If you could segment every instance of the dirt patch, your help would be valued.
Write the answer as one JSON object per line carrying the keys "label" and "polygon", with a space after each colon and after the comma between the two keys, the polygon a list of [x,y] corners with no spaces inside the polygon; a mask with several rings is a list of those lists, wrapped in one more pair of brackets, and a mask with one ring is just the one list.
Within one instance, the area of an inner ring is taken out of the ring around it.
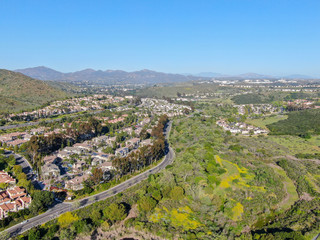
{"label": "dirt patch", "polygon": [[310,201],[314,199],[314,197],[313,197],[307,193],[306,192],[302,192],[304,193],[300,196],[300,200]]}

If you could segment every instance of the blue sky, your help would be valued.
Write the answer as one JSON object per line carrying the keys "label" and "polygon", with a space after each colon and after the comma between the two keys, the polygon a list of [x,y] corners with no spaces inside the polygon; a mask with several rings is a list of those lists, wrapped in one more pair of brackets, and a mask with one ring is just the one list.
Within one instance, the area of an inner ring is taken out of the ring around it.
{"label": "blue sky", "polygon": [[145,69],[177,73],[220,72],[218,73],[237,74],[247,72],[282,75],[297,73],[320,76],[320,0],[186,0],[182,1],[170,0],[124,0],[104,1],[92,0],[88,1],[74,0],[61,1],[57,0],[0,0],[0,68],[13,69],[44,65],[63,72],[80,70],[85,68],[102,69],[118,69],[130,71]]}

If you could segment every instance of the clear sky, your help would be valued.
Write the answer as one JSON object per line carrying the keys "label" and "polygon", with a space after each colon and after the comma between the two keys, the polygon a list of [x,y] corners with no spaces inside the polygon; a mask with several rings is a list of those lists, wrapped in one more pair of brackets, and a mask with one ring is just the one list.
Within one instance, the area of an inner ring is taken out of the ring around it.
{"label": "clear sky", "polygon": [[320,0],[314,0],[157,0],[102,0],[0,0],[0,68],[13,69],[40,66],[46,66],[64,72],[77,71],[85,68],[102,69],[118,69],[130,71],[145,69],[177,73],[216,72],[230,74],[253,72],[268,74],[292,74],[296,73],[320,76]]}

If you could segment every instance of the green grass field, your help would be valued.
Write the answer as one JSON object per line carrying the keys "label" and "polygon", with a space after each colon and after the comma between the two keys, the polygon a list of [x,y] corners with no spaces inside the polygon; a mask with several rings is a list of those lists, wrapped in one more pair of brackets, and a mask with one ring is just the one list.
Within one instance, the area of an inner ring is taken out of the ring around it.
{"label": "green grass field", "polygon": [[253,119],[248,119],[247,118],[246,123],[262,128],[267,129],[266,125],[271,124],[277,122],[281,120],[287,119],[289,117],[286,115],[275,115],[277,116],[263,117],[265,118]]}
{"label": "green grass field", "polygon": [[314,136],[310,139],[305,139],[295,136],[291,136],[287,135],[285,136],[268,136],[268,139],[278,144],[287,149],[287,154],[289,154],[293,155],[299,153],[316,153],[320,152],[320,136]]}
{"label": "green grass field", "polygon": [[286,173],[282,168],[275,166],[273,168],[275,172],[283,178],[283,182],[285,189],[287,193],[287,197],[280,203],[279,202],[279,207],[281,210],[285,210],[290,208],[299,198],[297,192],[296,193],[296,188],[292,180],[288,177]]}

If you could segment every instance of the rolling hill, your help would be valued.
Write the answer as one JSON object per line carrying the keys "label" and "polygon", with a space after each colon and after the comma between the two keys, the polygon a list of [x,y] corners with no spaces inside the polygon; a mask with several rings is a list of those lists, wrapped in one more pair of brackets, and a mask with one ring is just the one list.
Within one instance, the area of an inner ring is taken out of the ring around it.
{"label": "rolling hill", "polygon": [[51,86],[43,81],[34,79],[19,73],[3,69],[0,69],[0,111],[18,111],[22,110],[31,109],[39,106],[46,103],[57,99],[61,99],[67,97],[67,94],[63,91]]}

